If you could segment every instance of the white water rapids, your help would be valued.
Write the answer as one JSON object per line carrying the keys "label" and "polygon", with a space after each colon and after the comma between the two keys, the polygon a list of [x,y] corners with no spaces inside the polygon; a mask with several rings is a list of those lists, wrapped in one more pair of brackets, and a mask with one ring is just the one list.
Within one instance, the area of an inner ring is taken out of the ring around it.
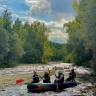
{"label": "white water rapids", "polygon": [[[0,96],[50,96],[48,95],[53,96],[78,96],[76,95],[81,96],[79,95],[93,96],[93,92],[91,90],[87,92],[88,91],[84,92],[81,92],[81,89],[82,91],[85,87],[86,89],[86,86],[92,86],[92,84],[88,82],[84,83],[82,83],[76,86],[76,87],[64,89],[64,91],[57,93],[59,92],[47,92],[36,94],[38,93],[29,93],[27,92],[27,88],[26,86],[28,85],[20,85],[5,87],[5,91],[0,91]],[[48,67],[51,71],[54,68],[60,68],[64,69],[62,70],[64,73],[66,78],[66,74],[68,74],[70,70],[70,69],[74,67],[74,68],[76,72],[77,73],[82,74],[86,73],[90,74],[90,71],[85,68],[81,67],[72,66],[72,64],[66,63],[58,63],[60,64],[45,65],[47,66],[42,65],[30,66],[32,65],[26,66],[20,66],[13,68],[9,68],[1,69],[0,72],[0,76],[5,75],[11,75],[20,74],[33,73],[34,70],[37,70],[37,72],[45,71],[48,70]],[[54,81],[55,77],[53,76],[51,76],[51,81]]]}

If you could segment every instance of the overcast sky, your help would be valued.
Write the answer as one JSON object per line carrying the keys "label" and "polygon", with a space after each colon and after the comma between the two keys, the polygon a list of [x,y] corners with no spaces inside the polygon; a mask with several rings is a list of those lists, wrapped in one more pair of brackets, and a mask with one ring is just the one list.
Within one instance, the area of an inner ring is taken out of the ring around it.
{"label": "overcast sky", "polygon": [[0,14],[6,9],[7,9],[11,12],[13,16],[13,20],[16,20],[16,18],[20,18],[20,20],[24,21],[22,22],[29,21],[31,23],[36,20],[38,20],[45,23],[51,30],[50,37],[49,35],[49,40],[54,41],[52,42],[66,43],[68,38],[68,36],[63,27],[63,24],[69,21],[72,21],[74,18],[74,12],[72,8],[72,0],[0,0]]}

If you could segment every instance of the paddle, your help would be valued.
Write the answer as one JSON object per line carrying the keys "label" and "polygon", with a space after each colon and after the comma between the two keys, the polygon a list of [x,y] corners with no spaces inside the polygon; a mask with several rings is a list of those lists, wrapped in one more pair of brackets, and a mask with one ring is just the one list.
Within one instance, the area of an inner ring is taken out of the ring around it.
{"label": "paddle", "polygon": [[[17,79],[16,82],[16,84],[20,84],[20,83],[24,82],[24,79]],[[48,67],[49,76],[50,75],[50,71]]]}
{"label": "paddle", "polygon": [[59,87],[58,89],[58,85],[57,81],[55,82],[56,86],[56,91],[58,91]]}
{"label": "paddle", "polygon": [[18,79],[17,81],[16,79],[16,84],[21,84],[19,83],[24,82],[24,79]]}
{"label": "paddle", "polygon": [[56,81],[56,91],[58,91],[58,83]]}
{"label": "paddle", "polygon": [[[59,90],[57,81],[55,82],[56,86],[56,91],[58,91]],[[56,75],[55,73],[55,77],[58,77]]]}

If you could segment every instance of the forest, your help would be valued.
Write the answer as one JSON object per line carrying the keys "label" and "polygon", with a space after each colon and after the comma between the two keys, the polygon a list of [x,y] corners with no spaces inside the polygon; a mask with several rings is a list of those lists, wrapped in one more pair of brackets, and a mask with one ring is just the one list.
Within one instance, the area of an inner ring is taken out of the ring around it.
{"label": "forest", "polygon": [[18,17],[13,24],[12,18],[12,14],[6,10],[4,11],[0,17],[0,67],[2,68],[7,67],[11,67],[16,66],[23,63],[27,64],[31,64],[38,63],[46,64],[50,61],[61,61],[69,63],[73,63],[75,65],[80,66],[84,66],[89,67],[95,70],[96,72],[96,0],[73,0],[73,8],[75,12],[75,18],[74,20],[64,24],[64,28],[65,28],[69,38],[66,44],[55,43],[50,41],[49,41],[48,37],[51,31],[50,30],[44,23],[38,21],[34,21],[31,25],[27,22],[23,23]]}
{"label": "forest", "polygon": [[75,65],[82,66],[90,67],[96,71],[96,0],[73,0],[73,6],[75,13],[75,19],[71,22],[69,22],[65,24],[64,25],[69,36],[68,42],[67,42],[66,46],[67,54],[65,58],[67,58],[65,62],[73,62]]}
{"label": "forest", "polygon": [[51,42],[48,40],[48,36],[50,32],[50,30],[45,24],[38,21],[35,21],[31,24],[30,24],[27,22],[26,22],[23,24],[21,20],[18,17],[15,21],[14,23],[12,20],[12,14],[6,10],[2,13],[2,14],[0,18],[0,67],[2,68],[7,67],[11,67],[16,66],[23,63],[24,64],[45,63],[43,64],[45,64],[51,60],[56,61],[62,60],[62,55],[60,51],[62,47],[62,44],[55,43]]}

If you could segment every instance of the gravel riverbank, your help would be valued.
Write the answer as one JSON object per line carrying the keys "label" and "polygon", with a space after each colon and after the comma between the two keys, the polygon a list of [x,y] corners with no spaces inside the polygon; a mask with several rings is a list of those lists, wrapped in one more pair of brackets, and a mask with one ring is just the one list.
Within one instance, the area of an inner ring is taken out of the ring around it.
{"label": "gravel riverbank", "polygon": [[[23,86],[24,83],[26,83],[30,82],[31,80],[32,79],[28,79],[32,74],[35,69],[39,74],[41,72],[43,75],[43,72],[48,70],[49,67],[49,70],[54,70],[50,72],[54,74],[56,72],[54,71],[62,70],[63,73],[67,76],[70,70],[70,69],[74,67],[75,70],[77,74],[77,79],[75,80],[79,83],[78,84],[76,87],[72,88],[68,88],[63,91],[64,92],[56,93],[56,94],[52,92],[51,93],[49,92],[47,93],[48,92],[43,93],[47,95],[46,96],[48,96],[49,94],[50,93],[50,95],[51,96],[96,96],[96,87],[95,83],[96,85],[95,81],[91,82],[90,80],[88,81],[86,81],[90,78],[90,74],[92,74],[92,70],[91,70],[87,68],[82,67],[72,66],[72,64],[68,63],[58,63],[58,64],[44,65],[34,65],[22,66],[18,66],[13,68],[9,68],[1,69],[0,72],[0,81],[1,85],[0,83],[1,87],[0,86],[1,91],[0,89],[1,92],[4,91],[6,92],[6,87],[4,87],[7,83],[7,81],[11,81],[10,82],[8,85],[10,88],[10,85],[14,85],[15,84],[15,80],[17,79],[24,78],[25,81],[29,80],[28,81],[28,82],[25,82],[19,86]],[[84,77],[88,79],[86,80],[84,80]],[[41,96],[45,96],[45,95],[41,95]],[[37,95],[35,96],[39,96],[40,95]],[[14,84],[12,82],[13,80]],[[18,95],[17,95],[15,96],[20,96]],[[23,96],[28,96],[26,95],[25,95]],[[30,96],[32,96],[31,94]],[[18,78],[15,78],[16,77]],[[2,90],[3,89],[5,90]]]}

